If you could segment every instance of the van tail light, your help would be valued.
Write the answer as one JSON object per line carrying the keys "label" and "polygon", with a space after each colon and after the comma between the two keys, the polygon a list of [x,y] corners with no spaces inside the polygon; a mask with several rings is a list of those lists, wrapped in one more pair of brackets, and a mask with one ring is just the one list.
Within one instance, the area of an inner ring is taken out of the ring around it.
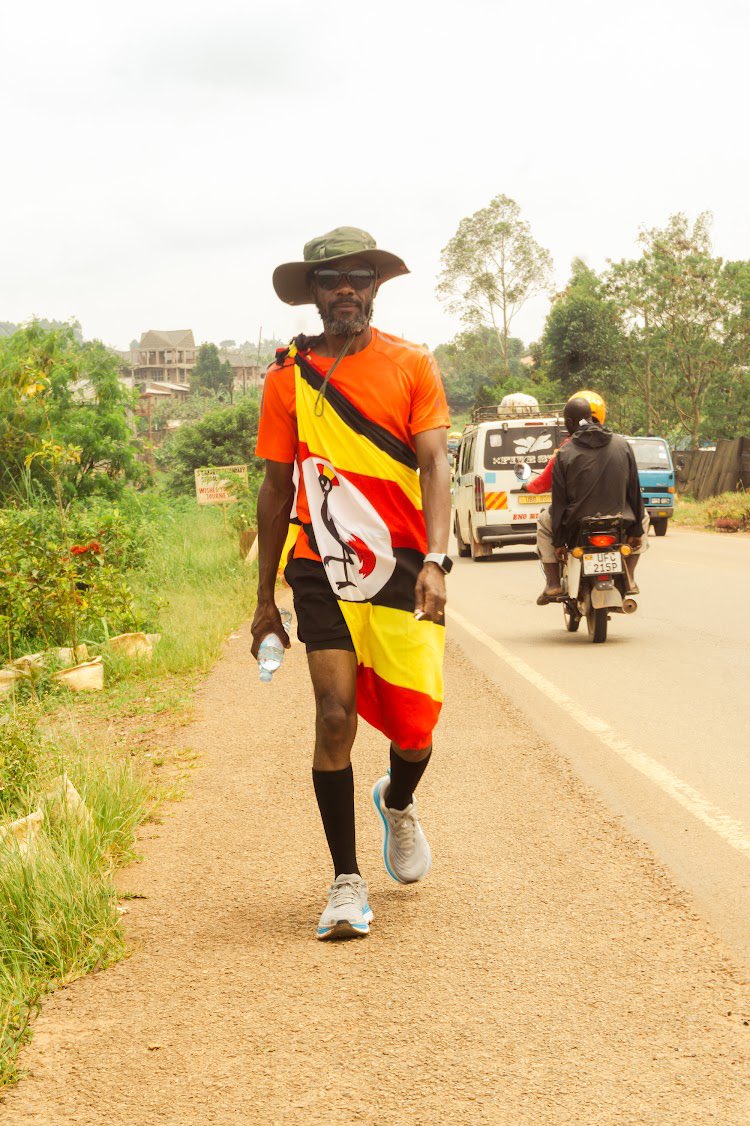
{"label": "van tail light", "polygon": [[485,512],[485,495],[483,478],[479,476],[475,476],[474,481],[474,503],[475,511],[480,512]]}
{"label": "van tail light", "polygon": [[613,546],[618,541],[615,535],[597,534],[588,536],[589,542],[592,546],[603,548]]}

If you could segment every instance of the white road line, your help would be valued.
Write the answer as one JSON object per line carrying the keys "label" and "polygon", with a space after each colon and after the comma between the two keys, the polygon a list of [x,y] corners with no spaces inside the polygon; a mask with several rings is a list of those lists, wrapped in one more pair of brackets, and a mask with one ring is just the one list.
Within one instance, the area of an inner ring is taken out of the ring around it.
{"label": "white road line", "polygon": [[736,850],[750,857],[750,834],[744,825],[722,811],[693,787],[682,780],[661,764],[620,737],[611,726],[582,707],[553,683],[500,643],[477,627],[454,609],[449,608],[448,617],[562,709],[578,724],[648,779]]}

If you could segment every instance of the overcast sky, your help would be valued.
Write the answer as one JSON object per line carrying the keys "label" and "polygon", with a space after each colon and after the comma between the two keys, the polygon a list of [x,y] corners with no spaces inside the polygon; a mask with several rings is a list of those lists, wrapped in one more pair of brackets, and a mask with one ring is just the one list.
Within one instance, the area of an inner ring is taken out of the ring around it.
{"label": "overcast sky", "polygon": [[[727,258],[750,258],[750,196],[748,42],[750,5],[744,0],[567,0],[380,0],[373,4],[206,2],[68,0],[66,4],[28,1],[2,14],[2,127],[0,320],[21,321],[32,316],[80,320],[85,334],[124,349],[146,329],[191,328],[199,342],[316,330],[316,313],[280,304],[270,277],[277,263],[301,258],[304,241],[340,224],[371,230],[379,246],[402,255],[413,274],[383,286],[374,321],[388,331],[437,346],[462,327],[434,297],[441,251],[461,220],[502,192],[517,201],[537,240],[550,251],[560,286],[577,254],[599,270],[607,259],[635,255],[638,227],[661,225],[676,211],[713,213],[715,251]],[[522,309],[512,330],[527,342],[539,336],[549,303],[541,298]]]}

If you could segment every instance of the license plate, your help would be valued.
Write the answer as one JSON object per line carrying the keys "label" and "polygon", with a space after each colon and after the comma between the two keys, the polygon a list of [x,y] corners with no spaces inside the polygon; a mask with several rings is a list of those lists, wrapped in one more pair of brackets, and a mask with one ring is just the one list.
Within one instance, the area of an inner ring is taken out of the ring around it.
{"label": "license plate", "polygon": [[586,575],[593,575],[622,573],[623,568],[622,563],[622,557],[619,552],[596,552],[598,553],[584,554],[583,559],[583,573]]}
{"label": "license plate", "polygon": [[536,495],[519,495],[517,498],[519,504],[526,505],[534,504],[535,505],[542,505],[551,503],[551,494],[540,494]]}

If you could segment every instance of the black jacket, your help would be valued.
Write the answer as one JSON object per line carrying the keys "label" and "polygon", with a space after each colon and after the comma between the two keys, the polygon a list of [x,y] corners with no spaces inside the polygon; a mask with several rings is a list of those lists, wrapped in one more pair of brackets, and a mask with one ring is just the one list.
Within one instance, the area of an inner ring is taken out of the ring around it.
{"label": "black jacket", "polygon": [[627,535],[642,536],[644,508],[633,451],[626,439],[593,422],[578,429],[570,442],[561,447],[555,458],[553,467],[551,512],[554,547],[573,544],[577,536],[581,519],[587,516],[621,514],[628,524]]}

